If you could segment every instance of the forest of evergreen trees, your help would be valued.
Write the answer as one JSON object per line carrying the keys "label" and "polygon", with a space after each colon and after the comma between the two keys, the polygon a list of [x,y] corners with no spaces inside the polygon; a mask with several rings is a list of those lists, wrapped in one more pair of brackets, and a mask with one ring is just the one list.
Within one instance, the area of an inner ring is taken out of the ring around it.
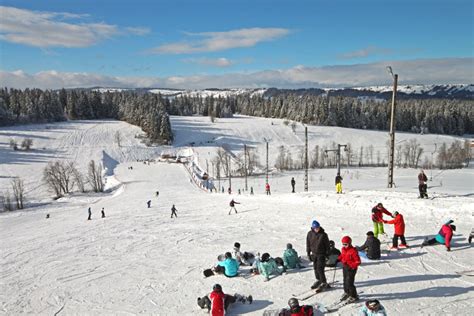
{"label": "forest of evergreen trees", "polygon": [[165,100],[158,95],[150,94],[139,94],[132,92],[106,92],[102,93],[97,91],[80,89],[72,90],[63,89],[58,91],[34,89],[16,90],[18,89],[0,89],[0,126],[18,124],[51,122],[68,120],[91,119],[103,119],[110,118],[122,120],[140,127],[147,135],[151,142],[162,143],[170,143],[173,138],[169,118],[166,109]]}

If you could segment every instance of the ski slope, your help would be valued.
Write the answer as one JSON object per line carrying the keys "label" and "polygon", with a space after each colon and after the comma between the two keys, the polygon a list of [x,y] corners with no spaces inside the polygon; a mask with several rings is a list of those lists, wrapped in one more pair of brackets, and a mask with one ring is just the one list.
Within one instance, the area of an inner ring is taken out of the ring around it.
{"label": "ski slope", "polygon": [[[28,184],[38,183],[44,163],[57,157],[67,157],[86,164],[93,157],[100,160],[104,152],[116,162],[112,177],[120,185],[107,194],[76,194],[51,202],[42,186],[32,193],[40,203],[29,209],[0,214],[0,289],[0,315],[34,314],[39,315],[127,315],[144,314],[167,315],[204,315],[196,303],[196,297],[206,295],[215,283],[220,283],[226,293],[253,294],[253,305],[234,304],[228,315],[261,315],[264,309],[283,308],[293,293],[300,293],[315,281],[312,266],[264,282],[261,276],[230,279],[220,276],[203,279],[202,271],[215,263],[217,255],[231,250],[234,242],[241,242],[243,251],[268,252],[274,257],[282,255],[286,243],[291,242],[300,255],[304,255],[306,234],[313,219],[317,219],[340,248],[340,237],[348,234],[358,246],[365,240],[365,233],[371,229],[370,210],[377,202],[383,202],[388,210],[401,212],[405,216],[407,241],[412,248],[386,255],[382,260],[362,264],[356,277],[356,285],[362,300],[378,297],[390,315],[468,314],[473,308],[474,277],[455,273],[472,269],[473,251],[466,238],[473,224],[474,169],[433,171],[428,191],[433,200],[417,200],[417,169],[395,169],[396,189],[386,189],[387,168],[342,168],[345,194],[335,195],[333,185],[335,169],[313,170],[310,174],[309,192],[303,192],[303,176],[301,172],[271,173],[270,180],[273,195],[263,195],[264,177],[250,178],[248,185],[254,187],[255,195],[206,193],[196,187],[180,164],[158,163],[145,164],[136,160],[157,157],[163,148],[148,148],[133,137],[140,130],[123,122],[109,121],[78,122],[5,128],[0,130],[1,175],[22,175]],[[222,119],[212,125],[206,117],[172,117],[177,147],[193,141],[203,167],[206,157],[216,146],[206,141],[221,140],[238,152],[243,143],[252,143],[261,148],[265,145],[261,138],[272,137],[272,141],[299,147],[301,131],[297,129],[296,135],[279,121],[245,117]],[[370,139],[375,145],[385,143],[386,133],[332,128],[310,127],[311,133],[325,133],[328,142],[339,142],[338,136],[353,140]],[[436,234],[442,223],[452,218],[457,226],[451,253],[442,246],[419,248],[424,237]],[[39,136],[34,139],[34,146],[50,148],[49,156],[41,157],[40,153],[7,153],[8,140],[13,134]],[[336,288],[309,299],[307,303],[331,303],[341,296],[342,271],[338,269],[335,274]],[[339,315],[354,315],[363,302],[341,308]],[[239,201],[238,214],[227,215],[230,198]],[[112,139],[118,129],[125,135],[120,147]],[[454,139],[447,136],[427,135],[406,135],[425,141],[426,137]],[[243,178],[232,180],[233,189],[244,188]],[[297,193],[290,194],[290,178],[295,176]],[[178,210],[178,218],[169,218],[172,203]],[[91,222],[86,220],[89,205],[93,214]],[[2,176],[0,184],[3,191],[8,183]],[[393,226],[385,225],[388,234],[393,234]],[[12,154],[29,156],[20,161]],[[271,161],[276,159],[276,151],[270,151]],[[107,218],[99,218],[104,206]],[[152,200],[151,208],[146,207],[146,200]]]}

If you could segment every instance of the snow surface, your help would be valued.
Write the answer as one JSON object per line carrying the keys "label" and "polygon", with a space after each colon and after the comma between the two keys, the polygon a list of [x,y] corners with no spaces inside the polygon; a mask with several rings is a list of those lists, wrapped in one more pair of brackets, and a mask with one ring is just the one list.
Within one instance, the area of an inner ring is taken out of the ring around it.
{"label": "snow surface", "polygon": [[[253,294],[253,305],[234,304],[228,315],[261,315],[265,308],[282,308],[293,293],[300,293],[314,282],[312,266],[264,282],[261,276],[248,278],[202,277],[202,270],[214,264],[218,254],[231,250],[234,242],[239,241],[244,251],[268,252],[274,257],[282,255],[286,243],[291,242],[301,255],[305,255],[305,238],[312,220],[317,219],[340,248],[341,236],[350,235],[356,244],[363,244],[367,230],[371,230],[370,209],[378,202],[383,202],[389,211],[400,211],[405,217],[407,239],[412,248],[383,256],[382,260],[362,264],[356,276],[356,285],[362,299],[379,298],[390,315],[451,315],[468,315],[473,306],[473,276],[459,275],[456,271],[472,270],[473,252],[466,239],[473,225],[474,169],[452,170],[429,170],[428,192],[433,200],[417,200],[417,169],[395,169],[395,189],[386,189],[387,168],[342,168],[344,194],[336,195],[333,186],[335,169],[311,170],[309,177],[309,192],[303,192],[303,174],[299,172],[270,173],[272,196],[263,194],[264,176],[250,178],[248,184],[254,188],[255,194],[230,195],[204,192],[195,185],[182,165],[171,163],[143,163],[136,160],[158,158],[160,152],[171,148],[148,148],[133,136],[141,133],[139,128],[117,121],[74,121],[54,124],[19,126],[0,129],[0,190],[5,191],[12,176],[19,175],[25,179],[28,195],[35,203],[26,210],[0,214],[0,303],[0,315],[32,314],[37,315],[132,314],[187,315],[205,314],[197,307],[196,298],[207,294],[215,283],[220,283],[226,293]],[[216,145],[226,145],[237,157],[244,143],[257,147],[263,164],[265,139],[270,139],[270,161],[275,161],[279,144],[297,148],[303,145],[303,128],[299,124],[295,134],[279,120],[238,116],[232,119],[218,119],[215,124],[203,117],[172,117],[171,122],[176,138],[174,146],[179,149],[193,141],[202,168]],[[109,169],[108,185],[113,182],[116,189],[107,194],[75,194],[52,202],[40,181],[42,168],[53,159],[71,159],[84,167],[90,159],[104,159]],[[348,142],[385,147],[388,134],[383,132],[312,126],[309,130],[310,148],[317,143]],[[447,219],[453,219],[457,227],[451,253],[442,246],[419,248],[424,236],[433,236]],[[331,303],[341,296],[342,273],[339,268],[336,272],[337,288],[309,299],[307,303]],[[414,138],[423,145],[453,141],[456,137],[397,133],[397,141]],[[33,138],[33,152],[11,151],[7,143],[12,137],[21,139],[26,136]],[[340,315],[354,315],[362,302],[341,308]],[[227,215],[231,197],[240,202],[237,215]],[[244,179],[232,178],[233,189],[244,188]],[[176,204],[179,218],[170,219],[171,204]],[[290,178],[295,176],[297,193],[290,194]],[[116,130],[122,134],[121,147],[113,140]],[[92,221],[86,221],[89,205],[93,211]],[[99,217],[103,206],[107,216],[104,220]],[[385,225],[389,235],[394,231],[392,225]],[[148,199],[152,199],[152,208],[145,207]],[[154,196],[156,190],[160,191],[159,197]],[[332,272],[326,275],[332,281]]]}

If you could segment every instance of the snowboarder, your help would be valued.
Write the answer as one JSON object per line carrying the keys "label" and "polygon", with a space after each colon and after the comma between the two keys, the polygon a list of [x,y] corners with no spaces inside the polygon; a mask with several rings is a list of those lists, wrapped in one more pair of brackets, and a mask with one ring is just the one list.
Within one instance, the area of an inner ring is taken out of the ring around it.
{"label": "snowboarder", "polygon": [[290,298],[288,302],[288,305],[290,309],[291,316],[313,316],[313,306],[309,305],[306,305],[300,306],[298,299],[294,298]]}
{"label": "snowboarder", "polygon": [[422,245],[423,246],[438,244],[445,244],[447,251],[450,251],[451,245],[451,241],[453,234],[454,231],[456,231],[456,226],[452,224],[454,220],[450,220],[443,225],[438,233],[434,238],[430,239],[426,238]]}
{"label": "snowboarder", "polygon": [[340,254],[339,259],[343,265],[344,292],[344,294],[341,298],[341,302],[342,301],[346,300],[351,303],[357,301],[358,297],[356,289],[354,283],[357,269],[361,262],[357,250],[351,245],[352,239],[348,236],[344,236],[341,241],[343,246],[341,256]]}
{"label": "snowboarder", "polygon": [[91,220],[91,215],[92,215],[91,211],[91,207],[89,207],[88,210],[88,220]]}
{"label": "snowboarder", "polygon": [[[387,224],[394,224],[394,232],[393,241],[391,249],[395,250],[399,248],[407,248],[408,246],[406,242],[404,234],[405,232],[405,224],[403,216],[398,212],[396,211],[392,214],[395,216],[393,220],[388,221],[384,220],[383,222]],[[398,245],[398,238],[400,238],[402,244]]]}
{"label": "snowboarder", "polygon": [[236,215],[237,213],[237,211],[235,207],[235,204],[241,204],[238,202],[234,201],[234,199],[232,199],[229,204],[230,208],[228,215],[230,215],[232,210],[236,211],[235,212]]}
{"label": "snowboarder", "polygon": [[340,175],[340,173],[337,173],[337,177],[336,175],[335,179],[336,193],[338,194],[342,194],[342,181],[343,179]]}
{"label": "snowboarder", "polygon": [[253,253],[245,252],[241,252],[240,248],[241,246],[239,242],[235,242],[234,244],[233,251],[233,255],[235,259],[239,262],[239,264],[247,266],[251,266],[255,260],[255,256]]}
{"label": "snowboarder", "polygon": [[297,268],[299,269],[302,267],[300,261],[297,251],[293,249],[292,243],[288,243],[282,257],[284,264],[285,269],[293,269]]}
{"label": "snowboarder", "polygon": [[292,177],[291,182],[292,189],[292,193],[295,193],[295,186],[296,182],[294,178],[295,177]]}
{"label": "snowboarder", "polygon": [[359,316],[387,316],[386,310],[385,309],[376,298],[365,302],[364,306],[360,309],[359,314]]}
{"label": "snowboarder", "polygon": [[335,246],[335,242],[332,240],[330,240],[329,243],[329,252],[328,256],[326,260],[326,266],[329,267],[336,267],[337,263],[339,262],[338,258],[341,253]]}
{"label": "snowboarder", "polygon": [[265,278],[265,282],[270,280],[270,276],[273,275],[277,276],[282,274],[282,273],[286,271],[284,268],[280,269],[276,261],[277,258],[275,259],[270,256],[269,253],[264,253],[261,257],[256,259],[254,264],[257,268],[259,273],[260,274]]}
{"label": "snowboarder", "polygon": [[419,186],[419,194],[420,194],[419,198],[428,198],[427,191],[427,185],[426,183],[428,179],[424,172],[424,170],[421,170],[418,176]]}
{"label": "snowboarder", "polygon": [[355,248],[359,251],[365,251],[367,258],[372,260],[376,260],[380,259],[381,256],[380,243],[379,239],[377,239],[372,231],[370,231],[366,233],[367,238],[365,242],[362,246]]}
{"label": "snowboarder", "polygon": [[230,277],[234,277],[238,275],[239,264],[233,257],[232,259],[232,255],[230,252],[226,252],[225,255],[225,260],[221,261],[220,260],[214,268],[213,271],[217,273],[223,273],[225,276]]}
{"label": "snowboarder", "polygon": [[176,214],[177,209],[176,209],[174,204],[173,203],[171,210],[171,217],[172,219],[174,215],[177,219],[177,212]]}
{"label": "snowboarder", "polygon": [[329,253],[329,249],[330,249],[328,236],[320,225],[318,221],[314,220],[311,226],[311,230],[307,234],[306,247],[306,251],[309,259],[313,261],[313,267],[315,275],[316,280],[310,289],[315,289],[318,291],[322,291],[329,286],[327,282],[324,269],[325,269],[326,257]]}
{"label": "snowboarder", "polygon": [[101,217],[103,218],[107,217],[105,215],[105,211],[103,206],[102,208],[101,211]]}
{"label": "snowboarder", "polygon": [[147,203],[148,208],[152,207],[151,206],[151,200],[148,200]]}
{"label": "snowboarder", "polygon": [[266,195],[271,195],[270,187],[269,183],[266,183],[265,185],[265,189]]}
{"label": "snowboarder", "polygon": [[389,215],[393,218],[394,216],[390,212],[385,209],[382,203],[378,203],[377,205],[372,208],[372,218],[374,231],[374,235],[377,239],[379,234],[385,234],[384,230],[383,221],[383,214]]}
{"label": "snowboarder", "polygon": [[237,301],[245,304],[247,301],[250,305],[252,303],[253,299],[251,295],[245,296],[236,293],[232,296],[224,293],[220,284],[216,284],[213,286],[213,290],[210,294],[203,297],[198,297],[197,304],[203,309],[207,309],[209,313],[213,316],[221,316],[225,315],[227,310],[229,306]]}

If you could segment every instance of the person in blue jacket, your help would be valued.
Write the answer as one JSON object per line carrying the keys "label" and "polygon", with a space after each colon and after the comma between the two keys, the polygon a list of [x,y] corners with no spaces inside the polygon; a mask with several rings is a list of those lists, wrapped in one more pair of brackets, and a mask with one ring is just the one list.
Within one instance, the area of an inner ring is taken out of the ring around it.
{"label": "person in blue jacket", "polygon": [[359,312],[359,316],[387,316],[387,314],[385,308],[381,305],[379,301],[375,299],[371,300],[366,301],[365,305],[361,308]]}
{"label": "person in blue jacket", "polygon": [[219,273],[223,273],[225,276],[230,277],[234,277],[238,275],[239,263],[233,257],[232,259],[232,255],[230,252],[226,252],[225,255],[225,260],[218,262],[214,269],[214,272]]}

